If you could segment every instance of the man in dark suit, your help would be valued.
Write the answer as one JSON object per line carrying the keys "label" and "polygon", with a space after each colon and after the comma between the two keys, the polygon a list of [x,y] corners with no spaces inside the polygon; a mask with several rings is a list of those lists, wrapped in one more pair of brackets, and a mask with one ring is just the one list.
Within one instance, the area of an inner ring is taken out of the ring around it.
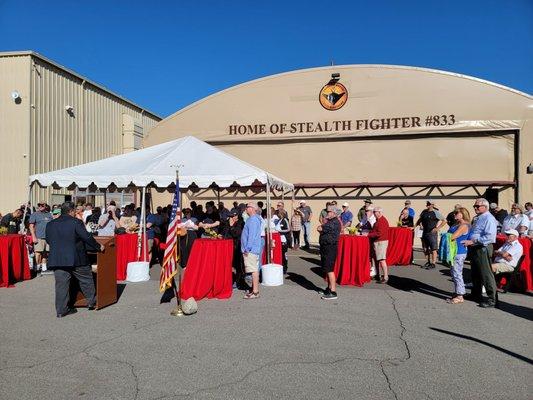
{"label": "man in dark suit", "polygon": [[54,271],[55,281],[55,304],[58,319],[73,313],[77,310],[68,308],[70,283],[72,275],[78,280],[81,289],[87,301],[89,309],[94,309],[96,304],[95,289],[91,267],[86,253],[88,248],[93,251],[104,251],[104,246],[99,244],[90,233],[88,233],[82,221],[74,217],[75,213],[75,205],[71,202],[64,202],[61,207],[61,216],[49,222],[46,227],[46,240],[50,247],[48,263],[48,268]]}

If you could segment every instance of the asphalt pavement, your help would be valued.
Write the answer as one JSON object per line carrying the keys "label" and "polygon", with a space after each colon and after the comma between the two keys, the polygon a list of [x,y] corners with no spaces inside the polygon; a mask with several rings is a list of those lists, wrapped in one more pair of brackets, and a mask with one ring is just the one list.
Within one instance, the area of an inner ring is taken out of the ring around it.
{"label": "asphalt pavement", "polygon": [[[471,302],[451,306],[444,301],[452,288],[448,268],[439,265],[433,270],[423,270],[418,265],[392,267],[389,285],[371,283],[362,287],[339,287],[337,301],[322,301],[316,290],[325,285],[318,268],[318,255],[297,250],[290,253],[288,277],[282,287],[261,287],[261,298],[244,301],[239,290],[228,300],[202,300],[197,315],[173,318],[169,313],[176,303],[160,303],[158,266],[152,268],[150,282],[122,285],[119,303],[98,311],[81,310],[76,314],[60,319],[55,317],[53,276],[43,276],[0,290],[0,399],[289,399],[531,399],[533,391],[533,296],[516,293],[501,294],[501,309],[483,309]],[[422,264],[421,253],[416,253],[415,264]]]}

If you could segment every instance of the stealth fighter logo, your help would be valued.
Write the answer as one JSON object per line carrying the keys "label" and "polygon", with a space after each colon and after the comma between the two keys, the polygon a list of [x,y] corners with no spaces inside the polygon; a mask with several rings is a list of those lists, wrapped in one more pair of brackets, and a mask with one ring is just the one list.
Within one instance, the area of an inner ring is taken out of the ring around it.
{"label": "stealth fighter logo", "polygon": [[338,82],[334,79],[333,79],[322,88],[319,95],[319,99],[320,103],[324,108],[328,110],[333,111],[337,110],[344,106],[348,98],[348,92],[345,86]]}

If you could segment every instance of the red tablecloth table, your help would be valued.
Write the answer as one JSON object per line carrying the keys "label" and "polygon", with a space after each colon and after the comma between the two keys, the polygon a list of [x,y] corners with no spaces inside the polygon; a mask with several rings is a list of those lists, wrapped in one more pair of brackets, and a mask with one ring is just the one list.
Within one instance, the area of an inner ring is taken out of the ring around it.
{"label": "red tablecloth table", "polygon": [[[144,248],[142,247],[140,260],[137,259],[138,234],[122,234],[120,235],[115,235],[116,257],[116,270],[117,280],[121,281],[126,280],[127,270],[127,265],[129,262],[140,261],[148,261],[148,251],[146,251],[146,259],[143,259]],[[143,246],[147,247],[147,242],[143,234],[142,245]]]}
{"label": "red tablecloth table", "polygon": [[387,266],[400,265],[410,265],[412,260],[413,240],[413,230],[402,227],[391,227],[389,230],[389,239],[387,251]]}
{"label": "red tablecloth table", "polygon": [[[279,232],[271,232],[272,236],[273,246],[271,250],[271,263],[282,265],[282,247],[281,236]],[[262,265],[266,264],[266,243],[264,243],[264,249],[262,255]]]}
{"label": "red tablecloth table", "polygon": [[334,268],[334,271],[337,278],[337,283],[341,285],[350,285],[361,286],[371,281],[370,272],[370,243],[368,237],[364,236],[346,235],[342,234],[339,239],[337,257]]}
{"label": "red tablecloth table", "polygon": [[[533,251],[532,240],[528,238],[520,237],[518,240],[522,245],[525,257],[521,265],[520,272],[521,280],[525,291],[533,291],[533,264],[532,266]],[[502,246],[507,239],[506,235],[501,235],[497,235],[496,242],[494,248],[496,250]]]}
{"label": "red tablecloth table", "polygon": [[23,235],[14,234],[0,235],[0,287],[8,287],[19,281],[31,279],[27,249],[26,248]]}
{"label": "red tablecloth table", "polygon": [[233,250],[233,241],[225,239],[207,239],[201,238],[195,240],[189,256],[187,266],[184,272],[181,287],[181,299],[187,299],[193,297],[196,301],[206,298],[226,299],[231,297],[232,293],[232,272]]}

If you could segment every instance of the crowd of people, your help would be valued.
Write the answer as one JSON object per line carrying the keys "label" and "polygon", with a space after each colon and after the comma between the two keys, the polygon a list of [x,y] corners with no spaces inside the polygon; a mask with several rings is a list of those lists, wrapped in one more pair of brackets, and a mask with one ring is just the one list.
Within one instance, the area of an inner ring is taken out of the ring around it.
{"label": "crowd of people", "polygon": [[[321,262],[328,285],[321,293],[322,300],[337,299],[336,280],[334,269],[339,238],[342,233],[367,235],[372,245],[373,266],[378,283],[386,284],[389,278],[386,257],[390,224],[381,207],[374,205],[371,199],[366,199],[355,215],[346,201],[339,208],[336,201],[327,202],[314,222],[313,212],[304,199],[293,205],[291,216],[286,209],[284,201],[278,201],[268,214],[263,202],[245,204],[236,202],[228,209],[223,202],[208,201],[204,206],[193,201],[188,208],[183,209],[179,226],[180,264],[185,268],[195,239],[203,237],[215,237],[233,240],[234,286],[246,289],[245,299],[259,298],[259,274],[267,229],[280,232],[283,270],[288,273],[288,249],[310,249],[312,228],[318,231]],[[517,266],[523,251],[518,237],[533,236],[533,205],[529,202],[524,206],[513,204],[509,212],[484,199],[478,199],[473,207],[476,215],[472,219],[467,208],[459,204],[444,217],[433,200],[428,200],[425,208],[418,216],[407,199],[395,225],[417,230],[428,262],[422,268],[430,269],[435,268],[442,243],[439,233],[447,226],[448,241],[453,249],[451,268],[454,290],[448,302],[458,304],[463,302],[466,291],[463,275],[463,266],[468,255],[472,269],[472,297],[481,302],[481,287],[485,288],[489,300],[481,303],[483,307],[495,307],[497,300],[495,274],[512,272]],[[0,225],[9,233],[26,233],[29,245],[35,258],[32,269],[41,274],[50,273],[48,259],[50,239],[47,230],[48,224],[67,213],[79,222],[88,236],[111,236],[117,234],[138,232],[141,227],[141,209],[132,203],[119,208],[112,200],[103,208],[87,204],[69,207],[38,202],[37,208],[23,207],[0,217]],[[146,208],[146,233],[150,259],[161,264],[163,253],[158,244],[165,242],[172,205],[154,209]],[[497,232],[505,234],[508,240],[497,252],[492,251]],[[58,315],[65,313],[61,305]]]}

